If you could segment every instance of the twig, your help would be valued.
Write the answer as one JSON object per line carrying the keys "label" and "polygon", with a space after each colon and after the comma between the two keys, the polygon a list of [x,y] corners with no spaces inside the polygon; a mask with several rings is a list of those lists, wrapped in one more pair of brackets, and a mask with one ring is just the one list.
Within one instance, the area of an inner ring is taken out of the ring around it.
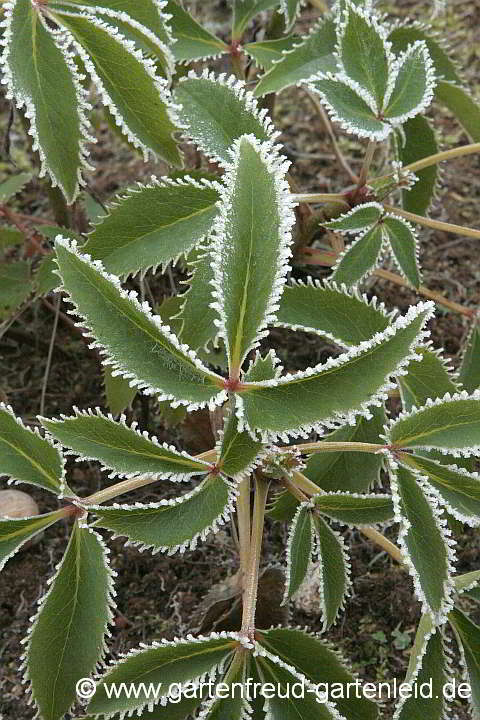
{"label": "twig", "polygon": [[[428,156],[403,167],[402,170],[405,171],[405,170],[415,172],[447,160],[480,152],[480,142],[471,144],[455,148]],[[385,180],[393,176],[393,172],[376,178],[374,180]]]}
{"label": "twig", "polygon": [[393,213],[420,225],[446,232],[462,235],[473,238],[480,239],[480,230],[434,220],[433,219],[411,213],[395,206],[384,204],[384,208],[389,212]]}

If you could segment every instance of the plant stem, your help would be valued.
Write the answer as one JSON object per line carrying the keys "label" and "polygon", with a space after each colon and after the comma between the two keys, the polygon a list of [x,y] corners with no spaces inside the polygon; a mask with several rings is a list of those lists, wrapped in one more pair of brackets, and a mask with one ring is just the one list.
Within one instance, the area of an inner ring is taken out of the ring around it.
{"label": "plant stem", "polygon": [[377,141],[370,140],[367,147],[363,164],[358,181],[357,190],[365,186],[367,182],[368,175],[370,168],[375,152],[377,145]]}
{"label": "plant stem", "polygon": [[389,212],[393,213],[420,225],[443,231],[480,239],[480,230],[443,222],[414,214],[397,207],[384,204],[384,208]]}
{"label": "plant stem", "polygon": [[248,563],[246,575],[242,578],[243,592],[243,612],[241,633],[252,640],[254,639],[255,627],[255,618],[261,551],[264,528],[264,523],[265,511],[269,482],[262,478],[255,476],[255,495],[251,539],[248,558]]}
{"label": "plant stem", "polygon": [[316,203],[323,203],[340,202],[348,206],[349,206],[344,194],[340,193],[316,193],[314,194],[292,194],[292,198],[295,202]]}
{"label": "plant stem", "polygon": [[[311,442],[313,443],[308,443],[291,446],[287,449],[295,449],[304,454],[311,454],[321,452],[354,452],[375,453],[382,450],[386,445],[378,444],[358,442]],[[280,448],[280,450],[286,449],[288,448]]]}
{"label": "plant stem", "polygon": [[[453,159],[457,157],[464,156],[480,152],[480,143],[473,143],[431,155],[403,167],[402,170],[408,170],[414,172],[419,171],[425,168],[447,160]],[[377,180],[384,180],[394,175],[392,173],[384,175],[374,179]]]}
{"label": "plant stem", "polygon": [[237,499],[237,516],[240,562],[240,571],[242,579],[246,578],[248,570],[248,559],[250,550],[251,534],[251,510],[250,491],[251,487],[250,478],[248,477],[242,480],[239,485],[239,491]]}
{"label": "plant stem", "polygon": [[128,479],[84,498],[77,498],[80,503],[85,506],[101,504],[118,496],[135,490],[148,485],[158,482],[158,479],[146,476],[142,476],[136,478]]}
{"label": "plant stem", "polygon": [[[420,295],[436,302],[436,303],[461,314],[471,319],[477,314],[475,309],[466,308],[459,304],[446,298],[422,285],[418,288],[414,288],[404,279],[399,275],[390,271],[382,269],[377,269],[372,272],[375,276],[392,282],[400,286],[415,290]],[[307,247],[301,249],[296,256],[300,260],[303,254],[305,264],[318,265],[325,267],[330,267],[334,265],[337,257],[336,253]]]}

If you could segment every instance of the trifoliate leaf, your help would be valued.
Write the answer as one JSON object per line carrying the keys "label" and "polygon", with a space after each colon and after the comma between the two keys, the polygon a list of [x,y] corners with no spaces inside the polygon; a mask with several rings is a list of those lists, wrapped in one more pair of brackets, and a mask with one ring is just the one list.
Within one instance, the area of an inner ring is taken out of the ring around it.
{"label": "trifoliate leaf", "polygon": [[347,76],[356,83],[373,99],[373,105],[378,113],[383,109],[384,100],[393,61],[393,57],[386,39],[384,30],[378,23],[372,13],[365,12],[362,8],[354,5],[347,0],[345,4],[345,9],[340,16],[338,32],[338,51],[340,61]]}
{"label": "trifoliate leaf", "polygon": [[340,289],[334,284],[330,284],[307,278],[307,282],[293,281],[291,286],[286,286],[282,296],[274,325],[300,331],[317,333],[341,346],[356,345],[385,330],[389,323],[389,318],[383,305],[368,301],[366,297]]}
{"label": "trifoliate leaf", "polygon": [[[70,51],[61,32],[52,29],[35,3],[17,0],[5,7],[5,46],[2,58],[4,82],[7,86],[7,98],[14,98],[18,108],[23,108],[30,123],[30,132],[33,138],[33,149],[38,150],[41,163],[41,174],[48,173],[53,184],[60,187],[68,202],[73,202],[78,194],[80,173],[85,164],[86,151],[83,144],[90,139],[86,132],[87,121],[86,116],[86,93],[83,89]],[[55,68],[55,82],[52,83],[52,68]]]}
{"label": "trifoliate leaf", "polygon": [[31,270],[30,263],[24,259],[12,262],[4,262],[0,264],[0,318],[7,317],[23,303],[28,299],[33,290],[33,284],[31,278]]}
{"label": "trifoliate leaf", "polygon": [[106,404],[111,413],[115,416],[119,415],[130,406],[137,393],[136,387],[131,387],[129,381],[121,376],[114,376],[109,366],[102,367],[103,375],[103,380],[105,391]]}
{"label": "trifoliate leaf", "polygon": [[117,277],[107,275],[99,262],[93,263],[88,256],[79,254],[73,243],[60,239],[56,243],[58,265],[64,288],[70,295],[71,301],[85,319],[84,323],[96,338],[96,345],[109,357],[108,364],[148,394],[157,395],[160,400],[176,400],[181,404],[197,407],[214,400],[223,401],[223,393],[218,394],[223,381],[204,367],[192,351],[181,345],[168,327],[163,325],[158,317],[151,314],[147,303],[140,304],[135,293],[122,291]]}
{"label": "trifoliate leaf", "polygon": [[97,413],[76,411],[75,415],[70,417],[62,416],[61,420],[41,418],[42,426],[64,446],[83,459],[100,461],[105,468],[113,471],[115,475],[128,477],[145,474],[177,480],[186,479],[195,474],[208,472],[210,465],[183,452],[178,452],[173,447],[159,442],[155,436],[149,437],[148,433],[139,431],[136,422],[127,427],[124,415],[118,423],[110,416],[104,416],[97,408]]}
{"label": "trifoliate leaf", "polygon": [[[444,650],[441,630],[437,630],[434,634],[430,634],[426,636],[420,652],[416,658],[416,664],[413,672],[407,682],[411,683],[411,693],[404,696],[396,706],[395,717],[399,720],[411,720],[415,717],[419,718],[428,716],[429,720],[441,720],[445,717],[446,703],[444,691],[449,679],[449,662]],[[427,693],[416,693],[416,688],[427,687],[432,689]]]}
{"label": "trifoliate leaf", "polygon": [[314,92],[319,94],[323,103],[328,110],[333,121],[338,123],[346,132],[365,138],[377,141],[382,141],[389,135],[391,128],[388,124],[379,119],[364,98],[359,95],[351,86],[351,82],[347,76],[343,75],[336,76],[328,74],[311,77],[307,84],[308,88]]}
{"label": "trifoliate leaf", "polygon": [[119,198],[110,208],[109,215],[105,216],[90,235],[83,250],[95,260],[100,259],[108,271],[120,276],[126,276],[165,266],[187,252],[208,233],[216,215],[216,203],[219,197],[218,186],[207,181],[196,181],[186,175],[175,179],[163,178],[148,185],[139,185],[129,190],[125,196]]}
{"label": "trifoliate leaf", "polygon": [[368,526],[386,522],[394,518],[394,507],[390,496],[380,494],[362,495],[339,492],[323,494],[314,497],[313,501],[317,510],[331,519],[342,524],[350,526]]}
{"label": "trifoliate leaf", "polygon": [[348,233],[352,232],[354,233],[360,230],[365,229],[376,223],[384,215],[384,209],[381,204],[374,202],[370,202],[354,207],[353,209],[337,218],[323,224],[324,226],[337,232]]}
{"label": "trifoliate leaf", "polygon": [[[364,492],[379,483],[383,459],[382,454],[353,452],[318,452],[309,457],[304,474],[321,488],[326,491]],[[324,438],[328,442],[354,442],[381,443],[380,437],[385,423],[385,411],[383,407],[372,409],[373,418],[369,420],[363,417],[359,417],[354,425],[345,425]]]}
{"label": "trifoliate leaf", "polygon": [[100,537],[90,529],[76,524],[67,549],[48,592],[40,602],[38,615],[34,620],[28,639],[26,667],[26,678],[31,684],[33,698],[41,716],[46,720],[60,720],[76,700],[76,685],[79,680],[93,674],[105,651],[104,638],[108,624],[112,619],[110,607],[112,600],[112,573],[108,566],[108,553]]}
{"label": "trifoliate leaf", "polygon": [[391,93],[387,99],[387,106],[382,115],[393,124],[400,124],[425,110],[431,103],[436,82],[433,64],[426,45],[423,41],[417,41],[397,58],[394,75],[395,79],[391,81]]}
{"label": "trifoliate leaf", "polygon": [[391,424],[388,434],[389,439],[392,444],[399,447],[437,449],[443,451],[453,451],[453,455],[457,454],[467,457],[480,451],[480,394],[476,390],[471,396],[464,392],[452,395],[446,394],[443,398],[428,402],[425,406],[419,409],[413,408],[410,413],[403,413]]}
{"label": "trifoliate leaf", "polygon": [[[71,33],[76,50],[102,97],[103,104],[108,108],[122,132],[133,145],[143,151],[146,158],[150,151],[172,165],[181,167],[182,159],[172,134],[176,129],[174,112],[165,80],[156,75],[154,62],[144,57],[132,41],[128,40],[113,27],[92,14],[81,15],[73,13],[56,11],[53,16]],[[123,72],[118,72],[119,66]]]}
{"label": "trifoliate leaf", "polygon": [[448,510],[455,518],[473,527],[480,525],[480,479],[477,473],[470,473],[454,465],[443,465],[438,462],[422,456],[403,454],[401,462],[418,471],[424,476],[437,495],[440,503],[445,504]]}
{"label": "trifoliate leaf", "polygon": [[449,615],[449,621],[453,628],[463,656],[466,667],[467,675],[471,691],[471,705],[477,715],[480,709],[480,665],[479,661],[480,653],[480,627],[471,621],[463,612],[455,607]]}
{"label": "trifoliate leaf", "polygon": [[[428,120],[423,115],[418,115],[408,120],[403,124],[398,138],[397,147],[398,157],[404,166],[434,154],[438,153],[438,145],[435,133]],[[408,211],[416,214],[425,215],[429,208],[435,195],[438,177],[438,165],[433,165],[415,173],[418,179],[411,189],[403,190],[402,195],[403,207]]]}
{"label": "trifoliate leaf", "polygon": [[[167,700],[170,687],[202,677],[207,672],[213,676],[216,670],[222,666],[239,644],[238,636],[234,633],[214,633],[207,637],[190,638],[183,640],[157,642],[148,647],[144,646],[125,655],[117,664],[110,668],[97,685],[95,694],[88,705],[87,711],[96,715],[111,715],[115,713],[138,710],[152,704],[152,698],[147,693],[151,683],[160,689],[156,701],[159,705],[161,700]],[[122,694],[117,697],[107,690],[114,683],[138,684],[140,691],[128,699]]]}
{"label": "trifoliate leaf", "polygon": [[[316,636],[310,635],[298,629],[274,628],[270,630],[257,632],[258,642],[270,652],[289,665],[294,667],[316,685],[327,686],[331,688],[343,685],[346,689],[353,686],[356,679],[340,660],[339,655],[324,643]],[[335,703],[340,714],[348,720],[375,720],[378,715],[378,710],[374,702],[363,697],[357,697],[345,690],[335,698]]]}
{"label": "trifoliate leaf", "polygon": [[335,56],[336,38],[336,32],[334,20],[330,17],[321,21],[311,30],[310,34],[301,39],[300,43],[290,51],[285,51],[278,63],[273,64],[269,70],[260,80],[255,90],[255,96],[260,97],[270,93],[276,93],[287,87],[294,85],[309,78],[318,73],[335,72],[337,68],[337,61]]}
{"label": "trifoliate leaf", "polygon": [[255,62],[260,67],[265,70],[269,70],[273,67],[275,63],[283,59],[283,55],[284,51],[289,51],[293,49],[299,40],[298,36],[292,35],[286,37],[274,40],[266,40],[249,43],[244,46],[244,50]]}
{"label": "trifoliate leaf", "polygon": [[254,441],[247,431],[238,432],[238,419],[233,413],[226,423],[221,443],[218,464],[222,472],[231,477],[235,477],[240,474],[250,474],[255,464],[255,461],[262,448],[262,443]]}
{"label": "trifoliate leaf", "polygon": [[311,503],[307,502],[300,504],[292,521],[287,541],[286,555],[287,563],[284,602],[292,597],[299,589],[304,581],[311,563],[312,555],[314,548],[314,529]]}
{"label": "trifoliate leaf", "polygon": [[0,518],[0,571],[3,569],[7,561],[28,541],[63,517],[62,510],[28,518],[16,519]]}
{"label": "trifoliate leaf", "polygon": [[15,175],[13,175],[0,184],[0,203],[6,203],[13,197],[22,190],[25,185],[32,179],[32,175],[30,173],[22,172]]}
{"label": "trifoliate leaf", "polygon": [[7,475],[13,480],[38,486],[61,496],[64,489],[64,467],[63,458],[58,448],[54,446],[48,439],[41,437],[37,431],[33,431],[24,426],[20,419],[16,418],[11,407],[0,402],[0,473]]}
{"label": "trifoliate leaf", "polygon": [[458,379],[467,392],[473,392],[480,388],[480,325],[475,322],[467,338],[463,355],[461,366],[459,370]]}
{"label": "trifoliate leaf", "polygon": [[225,176],[225,185],[213,234],[212,254],[214,273],[214,306],[220,316],[219,333],[226,343],[230,371],[236,376],[248,352],[258,345],[260,338],[264,336],[266,326],[272,322],[282,293],[290,255],[291,231],[295,221],[288,185],[284,177],[288,166],[283,157],[277,155],[270,143],[259,143],[254,136],[244,136],[234,144],[232,163]]}
{"label": "trifoliate leaf", "polygon": [[381,252],[385,237],[382,225],[378,224],[360,234],[356,240],[348,246],[344,252],[339,256],[334,267],[333,280],[339,285],[344,284],[348,287],[356,284],[364,278],[377,264],[379,256]]}
{"label": "trifoliate leaf", "polygon": [[[174,91],[174,98],[179,105],[178,114],[186,135],[208,156],[223,166],[230,164],[232,160],[230,149],[235,140],[245,134],[251,134],[261,141],[274,140],[277,136],[272,123],[265,110],[259,110],[257,103],[251,92],[246,90],[245,84],[232,75],[228,79],[224,74],[217,76],[205,70],[200,77],[191,72],[187,77],[181,79]],[[217,112],[220,107],[222,112]]]}
{"label": "trifoliate leaf", "polygon": [[235,494],[222,477],[213,475],[208,477],[192,491],[183,496],[146,505],[138,504],[133,505],[93,506],[88,508],[96,517],[95,526],[107,529],[114,533],[114,537],[127,537],[130,544],[150,549],[154,552],[184,552],[187,548],[194,549],[199,539],[203,540],[211,532],[215,532],[229,518],[232,511]]}
{"label": "trifoliate leaf", "polygon": [[[420,304],[409,310],[407,316],[398,318],[382,333],[378,333],[369,341],[364,342],[338,357],[305,371],[289,375],[270,381],[248,384],[237,393],[237,412],[251,431],[267,436],[297,436],[313,428],[332,427],[334,422],[354,421],[355,415],[364,414],[368,405],[377,405],[382,399],[386,399],[386,391],[392,386],[388,380],[389,375],[401,373],[412,357],[412,348],[422,340],[424,323],[431,317],[432,303]],[[287,406],[289,410],[288,416],[284,410]]]}
{"label": "trifoliate leaf", "polygon": [[389,242],[393,253],[394,258],[401,272],[416,289],[420,286],[421,279],[418,262],[419,242],[415,229],[408,222],[401,218],[395,216],[387,215],[382,219],[382,227]]}
{"label": "trifoliate leaf", "polygon": [[323,629],[327,629],[336,622],[339,611],[343,609],[345,598],[350,586],[350,566],[345,545],[341,535],[333,530],[321,517],[316,514],[313,518],[316,544],[316,551],[319,565],[318,572],[320,583],[319,587],[322,609]]}
{"label": "trifoliate leaf", "polygon": [[458,387],[453,380],[443,359],[440,354],[429,347],[419,347],[417,351],[421,358],[419,361],[414,361],[409,365],[407,374],[399,378],[399,384],[403,408],[409,411],[414,405],[418,408],[424,405],[428,399],[442,397],[447,393],[454,393],[458,391]]}
{"label": "trifoliate leaf", "polygon": [[228,51],[228,46],[221,40],[207,30],[194,19],[191,14],[184,10],[180,4],[174,0],[168,0],[165,7],[166,12],[171,15],[170,22],[173,36],[176,41],[171,47],[175,58],[178,62],[184,62],[209,58],[214,58]]}
{"label": "trifoliate leaf", "polygon": [[427,488],[420,475],[414,474],[403,466],[393,467],[391,474],[392,491],[397,517],[401,522],[399,538],[403,553],[413,578],[417,595],[423,605],[423,612],[431,611],[439,622],[443,621],[451,606],[452,583],[451,578],[452,562],[452,554],[447,533],[446,523],[439,514],[436,501],[426,494]]}

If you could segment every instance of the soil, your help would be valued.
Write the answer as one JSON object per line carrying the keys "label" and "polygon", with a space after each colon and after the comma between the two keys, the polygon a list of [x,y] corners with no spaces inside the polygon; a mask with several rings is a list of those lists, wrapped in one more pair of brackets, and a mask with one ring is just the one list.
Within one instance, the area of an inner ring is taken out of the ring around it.
{"label": "soil", "polygon": [[[204,601],[211,588],[237,571],[237,555],[228,527],[190,553],[173,557],[141,553],[117,540],[110,542],[113,568],[117,571],[117,610],[109,648],[112,656],[155,638],[170,638],[198,626],[209,603]],[[363,680],[403,679],[420,611],[413,595],[411,579],[388,557],[355,531],[344,533],[352,554],[353,593],[340,620],[327,637],[343,653]],[[61,523],[46,531],[39,542],[10,560],[0,578],[0,715],[5,720],[30,720],[35,714],[28,702],[20,671],[21,642],[37,604],[65,548],[69,526]],[[53,322],[52,309],[40,301],[28,306],[3,336],[0,360],[1,394],[27,423],[36,424]],[[282,133],[281,140],[294,163],[292,173],[301,191],[339,192],[347,182],[334,161],[331,146],[307,98],[298,90],[287,90],[277,99],[274,118]],[[98,358],[62,316],[57,330],[43,411],[48,417],[70,412],[73,404],[83,408],[105,404]],[[467,307],[477,307],[480,299],[480,266],[477,240],[434,231],[421,231],[424,284]],[[98,143],[92,147],[92,159],[98,170],[89,177],[89,190],[105,204],[122,188],[168,171],[161,163],[146,163],[113,135],[95,110]],[[480,156],[470,156],[450,163],[443,168],[443,187],[431,216],[454,223],[478,226],[478,205],[480,198]],[[451,0],[432,23],[445,35],[456,54],[472,92],[480,97],[478,83],[480,75],[480,5]],[[196,412],[185,425],[167,428],[154,401],[137,396],[128,415],[149,431],[194,453],[210,448],[213,442],[208,417]],[[318,363],[336,349],[313,337],[274,330],[269,339],[288,371]],[[439,308],[431,327],[435,347],[442,347],[453,366],[458,366],[462,341],[468,329],[465,317]],[[52,219],[42,179],[33,181],[17,198],[13,207],[20,212]],[[68,464],[71,482],[78,495],[92,493],[109,482],[93,463]],[[376,295],[389,307],[403,310],[418,299],[414,292],[377,280],[366,285],[367,293]],[[476,530],[458,532],[458,573],[478,568],[480,537]],[[267,521],[263,566],[278,567],[283,561],[286,527]],[[446,147],[469,141],[450,115],[434,106],[430,113]],[[170,277],[146,277],[156,303],[169,296],[185,277],[177,267]],[[431,3],[401,1],[382,7],[395,16],[430,17]],[[18,118],[12,129],[12,154],[19,168],[28,170],[30,159]],[[290,623],[321,631],[319,615],[307,605],[291,609]],[[217,33],[225,33],[226,3],[211,2],[202,6]],[[362,161],[363,146],[339,132],[340,146],[357,171]],[[172,484],[167,484],[132,495],[132,500],[150,500],[175,494]],[[295,267],[292,275],[326,277],[330,271],[311,267]],[[44,512],[55,507],[55,500],[34,489],[30,491]],[[278,621],[277,609],[267,602],[261,611],[265,623]],[[316,15],[306,8],[300,30],[306,31]],[[0,124],[6,128],[9,107],[0,102]],[[461,704],[452,711],[459,720],[471,717]],[[188,150],[192,163],[199,161],[195,153]],[[217,62],[219,70],[227,70],[224,61]],[[391,717],[392,709],[387,705],[384,717]],[[10,173],[5,162],[0,169]],[[227,621],[235,623],[235,612]],[[395,528],[388,532],[395,539]]]}

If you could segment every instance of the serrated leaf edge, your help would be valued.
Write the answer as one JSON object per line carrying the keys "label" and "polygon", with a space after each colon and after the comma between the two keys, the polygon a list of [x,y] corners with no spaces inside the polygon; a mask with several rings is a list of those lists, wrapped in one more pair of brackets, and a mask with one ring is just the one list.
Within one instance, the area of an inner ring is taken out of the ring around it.
{"label": "serrated leaf edge", "polygon": [[[383,205],[378,202],[373,201],[371,202],[363,203],[354,207],[347,212],[342,214],[329,222],[323,223],[323,226],[333,230],[341,235],[354,234],[361,230],[362,230],[372,227],[385,213]],[[349,229],[338,227],[338,223],[355,216],[360,211],[368,207],[370,207],[378,209],[379,215],[377,219],[360,227]]]}
{"label": "serrated leaf edge", "polygon": [[0,527],[3,523],[7,523],[12,521],[29,520],[34,522],[46,517],[58,515],[58,517],[48,524],[43,525],[34,532],[29,535],[5,557],[0,560],[0,572],[3,570],[9,560],[18,553],[27,542],[37,535],[50,527],[62,517],[61,511],[52,511],[41,515],[31,516],[19,518],[18,517],[12,518],[5,516],[0,517]]}
{"label": "serrated leaf edge", "polygon": [[[383,219],[391,218],[402,222],[402,224],[408,228],[414,240],[415,256],[415,262],[419,278],[420,285],[422,281],[422,272],[420,262],[420,243],[418,233],[415,227],[409,222],[395,213],[390,212],[384,215]],[[390,246],[390,253],[395,264],[400,274],[410,283],[409,279],[406,276],[394,252],[389,240],[389,234],[388,229],[385,229],[385,234]]]}
{"label": "serrated leaf edge", "polygon": [[[381,265],[383,258],[389,247],[388,239],[384,230],[380,227],[381,233],[381,242],[379,251],[373,263],[365,270],[361,276],[356,279],[352,285],[353,287],[360,283],[377,268]],[[367,227],[338,255],[334,265],[332,267],[332,280],[335,281],[335,274],[340,267],[344,258],[363,240],[366,235],[374,229],[375,224]]]}
{"label": "serrated leaf edge", "polygon": [[[291,599],[295,597],[295,593],[291,596],[290,589],[292,562],[291,553],[293,540],[295,536],[300,516],[304,510],[313,510],[315,504],[311,501],[307,501],[299,504],[292,520],[290,526],[286,542],[286,560],[285,583],[284,593],[281,605],[286,605]],[[315,536],[312,519],[310,517],[311,539],[311,550],[309,562],[309,566],[312,567],[312,557],[315,544],[314,538]],[[301,585],[300,585],[296,592],[300,589]]]}
{"label": "serrated leaf edge", "polygon": [[[337,517],[333,517],[319,507],[315,501],[316,498],[322,498],[335,496],[348,497],[352,497],[356,499],[367,500],[391,500],[391,495],[383,493],[367,493],[347,492],[339,490],[335,491],[320,491],[317,495],[313,496],[314,507],[331,522],[350,528],[388,527],[396,522],[394,516],[389,520],[380,522],[358,523],[350,523]],[[382,454],[385,452],[382,450]]]}
{"label": "serrated leaf edge", "polygon": [[434,65],[426,44],[422,39],[409,45],[408,49],[397,57],[392,72],[391,81],[387,90],[384,103],[384,107],[388,110],[388,105],[395,86],[396,81],[402,67],[409,57],[415,53],[420,49],[423,56],[423,60],[425,65],[426,79],[426,88],[423,99],[413,108],[409,111],[401,115],[390,117],[386,119],[391,125],[395,126],[403,123],[426,110],[433,100],[434,92],[436,85],[436,78]]}

